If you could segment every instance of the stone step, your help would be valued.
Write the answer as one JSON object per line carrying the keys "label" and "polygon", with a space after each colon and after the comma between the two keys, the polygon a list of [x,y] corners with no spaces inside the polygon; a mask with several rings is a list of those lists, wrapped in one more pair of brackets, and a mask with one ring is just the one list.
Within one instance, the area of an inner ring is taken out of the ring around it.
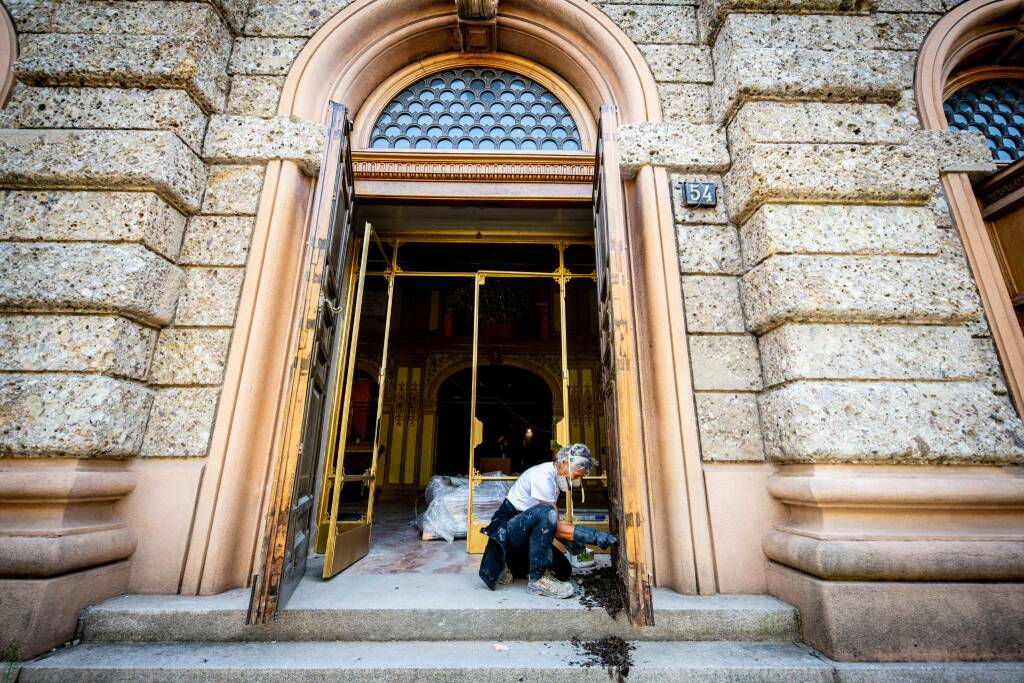
{"label": "stone step", "polygon": [[566,640],[574,636],[591,640],[613,634],[630,640],[733,641],[795,641],[798,637],[796,609],[767,595],[684,596],[665,589],[654,589],[655,627],[633,629],[622,614],[613,619],[600,609],[586,610],[577,599],[555,600],[527,594],[523,580],[491,593],[474,574],[344,574],[327,581],[305,576],[276,623],[247,627],[244,622],[249,596],[247,590],[237,590],[213,596],[126,595],[89,608],[82,615],[82,639],[90,641],[342,641],[463,640],[500,639],[524,641]]}
{"label": "stone step", "polygon": [[[399,642],[153,643],[88,643],[58,651],[51,656],[23,666],[18,683],[62,683],[73,680],[79,683],[111,683],[136,681],[202,680],[207,683],[281,681],[397,681],[490,682],[543,680],[549,683],[604,680],[613,680],[603,667],[581,665],[585,657],[569,642],[531,642],[478,640],[458,642],[403,641]],[[802,681],[833,682],[833,668],[802,646],[780,643],[696,642],[636,642],[628,681],[764,681],[794,683]]]}

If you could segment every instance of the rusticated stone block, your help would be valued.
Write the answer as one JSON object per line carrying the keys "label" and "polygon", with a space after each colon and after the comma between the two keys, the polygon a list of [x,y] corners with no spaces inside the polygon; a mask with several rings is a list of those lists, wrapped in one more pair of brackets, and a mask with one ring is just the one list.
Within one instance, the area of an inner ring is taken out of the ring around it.
{"label": "rusticated stone block", "polygon": [[108,129],[173,130],[193,151],[200,151],[207,119],[186,92],[179,90],[144,90],[140,89],[17,87],[5,109],[0,110],[0,126],[14,128],[87,128]]}
{"label": "rusticated stone block", "polygon": [[725,137],[718,128],[710,125],[695,124],[638,123],[621,127],[617,133],[620,160],[623,176],[630,177],[641,167],[647,165],[662,166],[674,169],[701,172],[720,172],[728,168],[729,158]]}
{"label": "rusticated stone block", "polygon": [[184,265],[245,265],[254,221],[253,217],[243,216],[195,216],[190,219],[178,263]]}
{"label": "rusticated stone block", "polygon": [[129,457],[138,453],[153,397],[151,390],[134,382],[95,375],[89,376],[31,374],[0,376],[0,454],[20,456],[105,457],[112,458]]}
{"label": "rusticated stone block", "polygon": [[242,32],[244,25],[248,9],[252,3],[251,0],[211,0],[212,4],[220,9],[222,14],[231,30],[237,34]]}
{"label": "rusticated stone block", "polygon": [[296,160],[309,175],[317,176],[326,130],[323,124],[287,116],[279,116],[267,119],[257,117],[224,115],[211,117],[204,148],[204,157],[212,163],[254,163],[277,159]]}
{"label": "rusticated stone block", "polygon": [[764,447],[761,433],[756,399],[753,394],[705,393],[699,391],[696,395],[697,416],[700,435],[702,459],[706,461],[725,461],[729,462],[764,461]]}
{"label": "rusticated stone block", "polygon": [[264,174],[264,166],[255,165],[218,165],[210,168],[202,210],[203,215],[256,215]]}
{"label": "rusticated stone block", "polygon": [[879,13],[873,15],[877,36],[878,46],[884,49],[916,51],[920,49],[929,30],[941,16],[941,10],[936,14],[912,13]]}
{"label": "rusticated stone block", "polygon": [[950,463],[1008,464],[1024,462],[1024,428],[1007,400],[996,396],[980,383],[798,382],[765,391],[758,400],[767,458],[776,462],[857,462],[919,464]]}
{"label": "rusticated stone block", "polygon": [[171,319],[183,275],[176,266],[139,245],[20,243],[0,244],[0,309],[30,311],[69,311],[112,312],[155,325],[166,325]]}
{"label": "rusticated stone block", "polygon": [[[673,215],[676,223],[705,224],[725,224],[730,222],[726,206],[727,202],[723,196],[722,177],[718,175],[696,175],[688,174],[674,174],[670,175],[673,206]],[[716,206],[712,207],[686,206],[684,199],[684,190],[682,185],[686,182],[701,182],[715,184],[719,191],[719,200]]]}
{"label": "rusticated stone block", "polygon": [[186,218],[155,194],[146,192],[103,192],[2,190],[0,194],[0,240],[71,242],[85,241],[106,242],[139,242],[171,260],[177,259]]}
{"label": "rusticated stone block", "polygon": [[783,205],[767,204],[758,209],[740,230],[744,260],[749,268],[771,256],[781,254],[935,255],[939,253],[940,234],[929,209],[920,207],[833,205]]}
{"label": "rusticated stone block", "polygon": [[681,272],[685,274],[708,274],[737,275],[743,272],[741,255],[739,249],[739,242],[736,229],[730,225],[695,225],[683,224],[676,227]]}
{"label": "rusticated stone block", "polygon": [[888,104],[865,103],[751,101],[742,106],[728,126],[729,140],[734,149],[756,143],[778,144],[783,143],[873,143],[906,144],[919,129],[919,123],[913,113]]}
{"label": "rusticated stone block", "polygon": [[216,12],[209,5],[180,2],[141,2],[117,0],[108,0],[84,3],[73,0],[8,0],[7,4],[20,33],[119,34],[189,36],[199,34],[219,34],[227,38],[228,34]]}
{"label": "rusticated stone block", "polygon": [[235,41],[229,64],[229,70],[231,74],[284,76],[307,41],[302,38],[240,38]]}
{"label": "rusticated stone block", "polygon": [[873,9],[878,12],[911,13],[923,12],[938,13],[943,13],[952,6],[959,3],[959,0],[949,0],[944,4],[944,0],[874,0],[873,5]]}
{"label": "rusticated stone block", "polygon": [[761,373],[758,357],[757,343],[751,335],[690,335],[689,341],[694,387],[696,391],[716,390],[729,391],[758,391],[761,387]]}
{"label": "rusticated stone block", "polygon": [[771,330],[759,339],[762,366],[766,385],[774,385],[795,380],[972,380],[983,376],[982,361],[966,327],[879,325],[787,324]]}
{"label": "rusticated stone block", "polygon": [[185,269],[185,284],[177,308],[174,321],[177,326],[216,326],[227,327],[233,324],[245,269],[224,267],[216,268],[192,267]]}
{"label": "rusticated stone block", "polygon": [[963,269],[940,259],[924,257],[795,256],[773,257],[764,261],[740,279],[741,295],[748,328],[759,334],[787,322],[953,322],[974,318],[978,313],[980,305],[972,282]]}
{"label": "rusticated stone block", "polygon": [[796,14],[792,13],[781,14],[762,12],[730,13],[724,24],[716,46],[725,41],[731,41],[735,46],[773,48],[808,49],[831,51],[869,49],[879,49],[874,19],[868,16],[856,16],[821,13]]}
{"label": "rusticated stone block", "polygon": [[635,44],[695,44],[697,39],[696,9],[689,6],[664,6],[633,4],[629,5],[617,4],[600,4],[600,9],[625,32]]}
{"label": "rusticated stone block", "polygon": [[733,276],[683,276],[682,283],[687,330],[691,333],[744,333],[745,328],[739,296],[738,279]]}
{"label": "rusticated stone block", "polygon": [[223,373],[232,331],[228,329],[177,329],[169,328],[161,331],[149,379],[152,384],[161,385],[219,385],[223,380]]}
{"label": "rusticated stone block", "polygon": [[206,179],[206,169],[201,160],[174,134],[169,132],[135,131],[1,130],[0,135],[0,186],[16,188],[44,188],[136,190],[153,190],[185,213],[194,213],[198,211]]}
{"label": "rusticated stone block", "polygon": [[993,340],[989,337],[971,337],[982,365],[983,373],[981,379],[992,392],[998,395],[1004,395],[1008,393],[1005,377],[1002,370],[1001,362],[996,351]]}
{"label": "rusticated stone block", "polygon": [[206,455],[213,425],[219,392],[218,388],[165,388],[157,391],[150,416],[140,454],[149,457],[201,457]]}
{"label": "rusticated stone block", "polygon": [[639,48],[646,60],[656,81],[663,83],[711,83],[714,79],[710,52],[704,47],[685,45],[640,45]]}
{"label": "rusticated stone block", "polygon": [[38,372],[96,372],[140,380],[144,379],[157,335],[156,331],[120,317],[107,316],[31,315],[2,315],[0,319],[0,346],[5,350],[0,356],[0,370],[7,372],[29,371]]}
{"label": "rusticated stone block", "polygon": [[937,172],[965,172],[976,178],[994,172],[996,165],[983,134],[979,131],[935,130],[915,131],[914,143],[920,147],[923,153],[932,156]]}
{"label": "rusticated stone block", "polygon": [[207,38],[187,38],[171,35],[69,34],[24,34],[19,41],[19,57],[15,67],[20,81],[35,85],[104,86],[180,89],[187,91],[206,111],[222,111],[227,92],[226,64],[230,48],[230,40],[217,45]]}
{"label": "rusticated stone block", "polygon": [[706,124],[711,122],[710,107],[710,86],[702,84],[689,84],[663,83],[658,86],[664,120],[669,123],[689,123]]}
{"label": "rusticated stone block", "polygon": [[852,11],[856,9],[866,10],[869,5],[863,0],[702,0],[698,3],[698,21],[701,39],[705,44],[712,44],[727,16],[731,13],[756,12],[768,14],[787,12],[800,12],[828,14]]}
{"label": "rusticated stone block", "polygon": [[350,0],[264,0],[253,5],[245,25],[245,34],[256,36],[290,37],[311,36],[335,14],[350,4]]}
{"label": "rusticated stone block", "polygon": [[729,212],[734,221],[741,224],[763,203],[870,203],[894,201],[923,203],[931,197],[938,179],[933,157],[915,145],[862,145],[779,144],[775,145],[754,145],[732,155],[734,164],[726,176]]}
{"label": "rusticated stone block", "polygon": [[270,117],[276,115],[281,93],[283,89],[285,78],[277,76],[240,76],[233,77],[227,105],[226,113],[236,115],[245,115],[265,117]]}
{"label": "rusticated stone block", "polygon": [[715,81],[710,98],[716,121],[727,122],[743,102],[749,100],[866,100],[896,102],[912,84],[915,53],[876,49],[874,27],[869,17],[796,15],[773,16],[741,13],[728,16],[714,46]]}

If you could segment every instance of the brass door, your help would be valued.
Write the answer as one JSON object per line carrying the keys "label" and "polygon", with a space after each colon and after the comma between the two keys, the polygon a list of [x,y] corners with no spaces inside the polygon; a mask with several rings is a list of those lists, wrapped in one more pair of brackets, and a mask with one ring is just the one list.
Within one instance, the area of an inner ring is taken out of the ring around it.
{"label": "brass door", "polygon": [[[352,312],[351,333],[344,363],[332,387],[336,405],[341,405],[329,423],[321,497],[319,529],[325,532],[323,541],[324,553],[323,578],[330,578],[366,555],[370,546],[377,463],[381,447],[381,415],[386,388],[389,340],[394,289],[393,258],[375,234],[371,225],[366,223],[360,250]],[[361,472],[351,472],[346,469],[346,451],[351,420],[352,394],[368,262],[371,249],[377,249],[387,265],[383,273],[388,287],[381,361],[378,373],[378,396],[374,434],[369,466]],[[341,498],[346,484],[359,484],[367,498],[346,506]]]}
{"label": "brass door", "polygon": [[598,308],[600,327],[603,400],[606,412],[608,481],[613,527],[619,538],[613,557],[626,600],[629,620],[635,625],[653,625],[649,577],[645,556],[643,486],[643,448],[636,330],[631,303],[633,299],[629,244],[615,134],[617,114],[613,105],[603,105],[601,109],[595,163],[593,199]]}
{"label": "brass door", "polygon": [[325,444],[326,430],[333,408],[329,387],[337,352],[345,335],[341,321],[346,296],[343,275],[350,251],[354,190],[350,142],[350,126],[345,105],[331,102],[327,135],[304,254],[302,281],[304,285],[302,311],[295,323],[296,335],[295,360],[289,381],[282,435],[274,463],[274,485],[269,503],[265,539],[258,572],[253,581],[248,623],[268,622],[286,602],[304,574],[310,545],[316,468]]}

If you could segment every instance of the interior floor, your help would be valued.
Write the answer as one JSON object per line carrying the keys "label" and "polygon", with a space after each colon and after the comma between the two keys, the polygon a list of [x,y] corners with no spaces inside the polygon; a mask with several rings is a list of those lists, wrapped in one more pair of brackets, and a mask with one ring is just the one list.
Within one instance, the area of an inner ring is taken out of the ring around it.
{"label": "interior floor", "polygon": [[[421,540],[421,531],[414,525],[415,515],[413,504],[404,502],[375,503],[373,515],[372,542],[368,554],[345,570],[343,574],[477,574],[481,556],[467,553],[464,539],[456,539],[452,544],[440,539],[427,541]],[[311,571],[319,575],[323,556],[310,557]],[[597,566],[606,566],[611,563],[607,554],[596,554]],[[422,513],[422,500],[419,507]]]}
{"label": "interior floor", "polygon": [[372,574],[419,573],[428,574],[451,574],[469,572],[475,573],[479,566],[480,557],[466,553],[464,540],[458,539],[451,544],[442,540],[422,541],[420,530],[414,526],[415,514],[413,505],[404,502],[375,503],[371,535],[372,539],[369,554],[346,570],[353,573]]}

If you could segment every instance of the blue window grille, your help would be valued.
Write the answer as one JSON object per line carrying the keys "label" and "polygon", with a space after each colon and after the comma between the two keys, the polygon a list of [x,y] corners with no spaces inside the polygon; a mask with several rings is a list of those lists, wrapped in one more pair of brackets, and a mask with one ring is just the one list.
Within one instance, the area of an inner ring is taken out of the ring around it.
{"label": "blue window grille", "polygon": [[461,67],[430,75],[403,89],[384,109],[375,122],[370,138],[370,147],[374,149],[499,150],[548,151],[579,151],[581,147],[579,129],[563,103],[545,87],[527,77],[504,69],[484,67]]}
{"label": "blue window grille", "polygon": [[992,79],[969,84],[948,98],[944,104],[946,119],[951,129],[980,131],[986,138],[995,161],[1012,162],[1024,157],[1024,81],[1013,79]]}

